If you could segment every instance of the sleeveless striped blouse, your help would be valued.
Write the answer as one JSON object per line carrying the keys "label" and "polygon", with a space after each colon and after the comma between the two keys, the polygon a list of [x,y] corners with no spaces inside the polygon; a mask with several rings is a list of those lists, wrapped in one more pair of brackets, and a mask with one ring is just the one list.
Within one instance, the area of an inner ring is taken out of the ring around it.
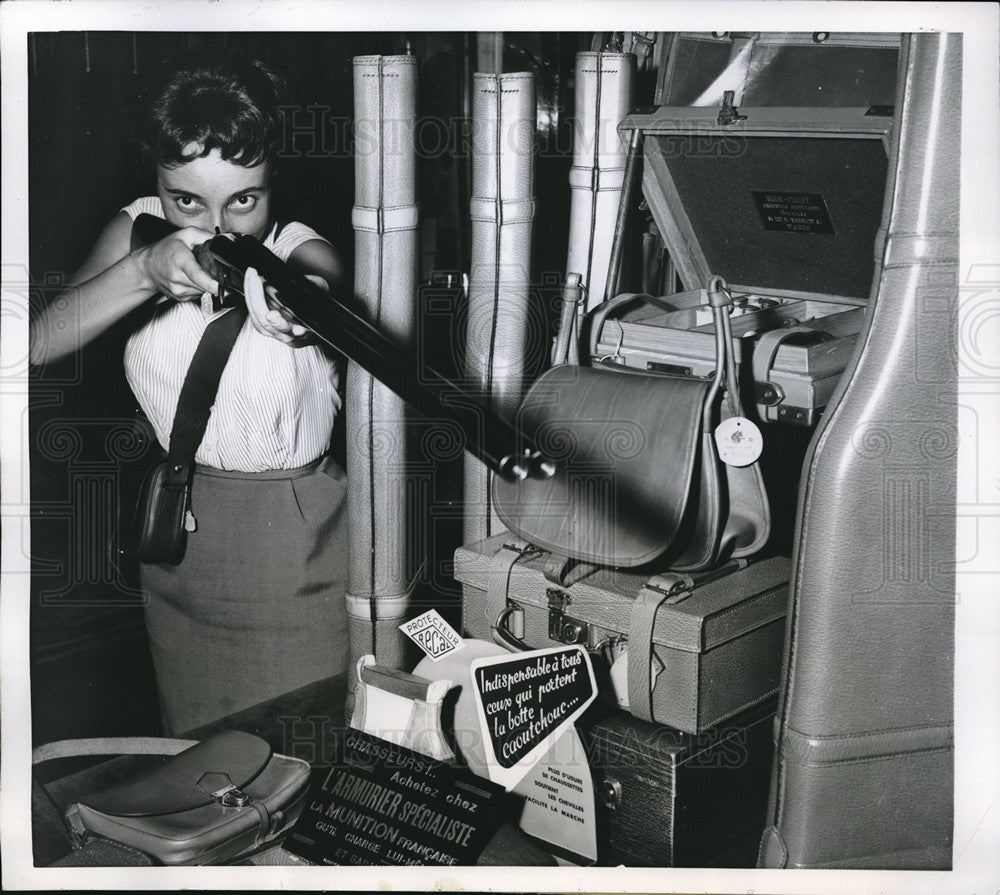
{"label": "sleeveless striped blouse", "polygon": [[[336,363],[320,347],[311,345],[294,348],[257,332],[248,318],[238,336],[222,378],[206,431],[195,462],[222,470],[251,472],[306,466],[326,452],[341,401],[338,390],[339,376]],[[227,310],[205,316],[198,301],[164,302],[150,321],[129,336],[124,355],[125,374],[138,402],[151,421],[162,448],[167,449],[179,393],[200,338],[207,324]],[[285,225],[276,239],[273,230],[263,244],[284,261],[305,241],[323,238],[305,224],[295,222]],[[142,212],[165,218],[158,196],[140,198],[124,209],[133,220]]]}

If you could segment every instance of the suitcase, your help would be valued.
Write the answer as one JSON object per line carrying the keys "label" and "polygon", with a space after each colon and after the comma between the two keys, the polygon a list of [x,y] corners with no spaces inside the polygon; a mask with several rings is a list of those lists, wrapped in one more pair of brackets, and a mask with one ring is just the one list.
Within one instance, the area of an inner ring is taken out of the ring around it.
{"label": "suitcase", "polygon": [[891,106],[836,109],[741,108],[730,112],[747,117],[727,121],[719,107],[662,107],[649,114],[634,114],[623,119],[621,130],[643,135],[643,194],[685,291],[661,297],[673,310],[652,307],[622,295],[597,311],[590,329],[590,356],[637,368],[703,376],[710,374],[715,353],[714,330],[702,287],[713,274],[727,280],[736,305],[732,321],[737,365],[761,420],[812,426],[831,396],[840,375],[853,354],[874,278],[876,249],[887,170],[886,144],[892,120]]}
{"label": "suitcase", "polygon": [[775,703],[773,698],[697,736],[638,719],[621,710],[583,716],[579,725],[594,780],[597,812],[598,864],[637,867],[753,867],[766,816],[769,778],[773,754],[772,727]]}
{"label": "suitcase", "polygon": [[735,562],[696,577],[668,572],[657,575],[586,566],[587,576],[577,580],[546,552],[512,541],[509,533],[456,549],[454,577],[463,585],[463,625],[467,635],[523,649],[580,643],[591,652],[602,693],[637,716],[692,733],[701,732],[778,692],[791,562],[784,557]]}

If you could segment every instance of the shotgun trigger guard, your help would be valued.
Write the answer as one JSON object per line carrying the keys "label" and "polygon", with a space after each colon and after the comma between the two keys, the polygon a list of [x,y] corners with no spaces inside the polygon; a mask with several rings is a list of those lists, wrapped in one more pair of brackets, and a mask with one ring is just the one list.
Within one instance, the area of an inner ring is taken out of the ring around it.
{"label": "shotgun trigger guard", "polygon": [[213,312],[233,306],[244,300],[243,281],[246,269],[240,270],[237,266],[223,260],[213,251],[213,245],[220,239],[231,239],[225,235],[219,235],[196,247],[194,253],[199,264],[210,275],[220,283],[219,294],[212,296]]}

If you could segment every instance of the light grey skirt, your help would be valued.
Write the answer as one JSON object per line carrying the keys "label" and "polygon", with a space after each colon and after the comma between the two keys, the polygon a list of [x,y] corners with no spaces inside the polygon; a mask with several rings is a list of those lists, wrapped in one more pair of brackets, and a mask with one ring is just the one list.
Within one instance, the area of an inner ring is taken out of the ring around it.
{"label": "light grey skirt", "polygon": [[188,535],[186,553],[180,565],[143,564],[141,584],[147,597],[146,622],[157,680],[165,732],[172,736],[345,669],[347,652],[345,593],[347,582],[347,491],[344,473],[336,463],[327,459],[300,469],[249,474],[197,467],[192,488],[192,506],[198,529]]}

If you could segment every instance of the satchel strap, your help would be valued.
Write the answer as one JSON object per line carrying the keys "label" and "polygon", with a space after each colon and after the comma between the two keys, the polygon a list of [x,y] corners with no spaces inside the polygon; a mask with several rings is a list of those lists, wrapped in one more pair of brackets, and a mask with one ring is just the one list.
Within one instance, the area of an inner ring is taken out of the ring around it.
{"label": "satchel strap", "polygon": [[32,765],[70,757],[125,755],[174,755],[197,744],[198,740],[154,737],[98,737],[55,741],[35,748],[32,753]]}
{"label": "satchel strap", "polygon": [[240,303],[209,324],[203,333],[181,389],[171,431],[168,455],[168,475],[173,484],[184,484],[190,479],[195,454],[202,441],[224,369],[247,315],[246,305]]}
{"label": "satchel strap", "polygon": [[725,384],[728,403],[733,416],[743,416],[735,361],[730,313],[732,305],[732,300],[726,280],[719,276],[712,276],[706,287],[708,303],[712,311],[715,331],[716,367],[712,389],[705,404],[704,428],[706,432],[711,432],[714,428],[712,415],[716,397],[723,384]]}
{"label": "satchel strap", "polygon": [[[208,324],[202,335],[182,386],[172,426],[168,456],[168,481],[175,486],[183,486],[189,481],[196,453],[206,430],[211,408],[217,393],[222,374],[247,314],[246,306],[242,302]],[[148,214],[139,214],[133,222],[130,237],[130,251],[169,236],[176,228],[163,218]],[[273,231],[276,238],[285,222],[277,221]]]}
{"label": "satchel strap", "polygon": [[694,586],[694,579],[684,573],[668,572],[652,577],[639,593],[633,605],[630,619],[628,643],[627,684],[630,713],[644,720],[653,721],[652,692],[655,680],[653,669],[654,656],[652,646],[655,621],[659,607],[664,603],[671,604],[679,602],[688,596]]}
{"label": "satchel strap", "polygon": [[803,340],[810,337],[818,341],[828,340],[832,337],[823,331],[804,326],[793,326],[772,330],[760,336],[754,348],[752,364],[752,371],[757,403],[763,408],[761,416],[767,408],[780,403],[784,398],[784,393],[780,386],[771,381],[771,372],[779,348],[789,339]]}

